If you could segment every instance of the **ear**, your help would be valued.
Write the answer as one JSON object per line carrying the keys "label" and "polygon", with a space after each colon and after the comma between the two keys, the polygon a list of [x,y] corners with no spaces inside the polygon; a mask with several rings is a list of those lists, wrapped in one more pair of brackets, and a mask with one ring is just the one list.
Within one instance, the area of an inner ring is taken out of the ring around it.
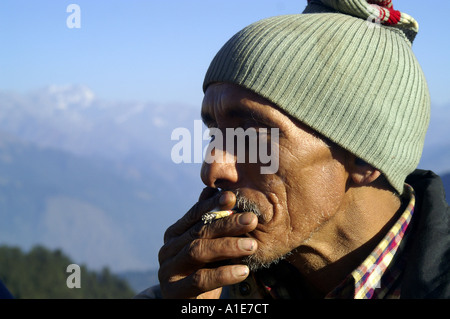
{"label": "ear", "polygon": [[350,177],[353,182],[354,183],[359,186],[365,186],[375,181],[382,173],[369,164],[357,157],[352,154],[349,158],[349,169]]}

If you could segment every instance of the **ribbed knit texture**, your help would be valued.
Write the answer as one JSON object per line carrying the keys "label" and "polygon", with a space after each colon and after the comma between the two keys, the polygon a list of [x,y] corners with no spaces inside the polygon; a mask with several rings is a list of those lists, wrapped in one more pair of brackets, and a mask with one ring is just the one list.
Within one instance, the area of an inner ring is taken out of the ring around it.
{"label": "ribbed knit texture", "polygon": [[402,33],[394,28],[370,24],[366,20],[339,13],[314,13],[280,16],[261,20],[243,29],[230,39],[215,56],[207,72],[204,83],[204,91],[212,82],[224,82],[235,83],[253,91],[271,101],[289,114],[380,170],[399,193],[403,192],[404,180],[416,167],[420,159],[429,118],[430,106],[428,88],[422,71],[411,49],[411,45]]}

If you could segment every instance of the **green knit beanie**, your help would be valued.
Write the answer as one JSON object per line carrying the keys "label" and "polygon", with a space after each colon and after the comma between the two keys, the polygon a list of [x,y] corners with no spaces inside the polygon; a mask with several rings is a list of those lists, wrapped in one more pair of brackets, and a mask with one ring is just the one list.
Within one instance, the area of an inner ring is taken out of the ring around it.
{"label": "green knit beanie", "polygon": [[248,26],[236,34],[222,47],[213,60],[207,72],[203,86],[204,91],[213,82],[227,82],[242,86],[268,99],[289,114],[381,171],[396,190],[402,195],[406,177],[417,167],[422,151],[430,114],[430,99],[425,77],[411,49],[411,45],[418,30],[417,22],[409,16],[393,9],[390,0],[367,1],[361,0],[324,0],[310,2],[302,14],[278,16],[262,20]]}

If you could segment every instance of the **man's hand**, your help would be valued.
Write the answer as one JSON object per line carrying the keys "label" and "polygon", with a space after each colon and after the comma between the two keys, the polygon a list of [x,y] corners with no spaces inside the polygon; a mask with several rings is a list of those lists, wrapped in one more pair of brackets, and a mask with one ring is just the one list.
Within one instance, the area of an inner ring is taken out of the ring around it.
{"label": "man's hand", "polygon": [[236,199],[234,193],[226,191],[220,194],[216,189],[207,187],[203,191],[197,203],[179,220],[168,228],[164,236],[164,244],[159,253],[159,279],[163,298],[219,298],[223,286],[234,284],[242,281],[250,274],[247,266],[238,264],[220,265],[212,263],[244,257],[253,254],[257,248],[256,240],[250,238],[236,237],[247,233],[255,229],[257,225],[257,217],[251,212],[236,214],[215,221],[210,224],[205,224],[200,220],[203,214],[216,208],[226,210],[234,207]]}

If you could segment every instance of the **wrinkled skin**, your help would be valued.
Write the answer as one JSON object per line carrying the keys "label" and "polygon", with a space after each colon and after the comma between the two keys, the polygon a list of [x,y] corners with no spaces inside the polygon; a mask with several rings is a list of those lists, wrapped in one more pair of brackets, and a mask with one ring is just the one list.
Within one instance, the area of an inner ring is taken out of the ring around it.
{"label": "wrinkled skin", "polygon": [[[239,163],[231,161],[203,163],[201,177],[206,186],[197,203],[177,222],[167,230],[159,256],[160,264],[159,275],[163,298],[219,298],[221,287],[243,281],[248,275],[249,269],[268,264],[291,253],[288,258],[299,265],[308,264],[296,251],[306,251],[324,259],[330,259],[325,254],[336,241],[335,235],[337,227],[332,227],[334,220],[345,223],[343,212],[348,212],[354,203],[348,191],[352,183],[349,165],[349,153],[338,147],[331,146],[310,129],[287,115],[270,102],[255,94],[235,85],[220,83],[208,86],[202,105],[202,117],[208,126],[220,129],[225,136],[225,128],[279,128],[279,170],[273,174],[260,174],[261,163]],[[202,214],[215,208],[232,209],[236,203],[235,190],[243,197],[256,204],[261,214],[257,216],[250,212],[235,214],[207,225],[203,224],[200,219]],[[222,152],[225,157],[225,151],[216,148],[215,152]]]}

